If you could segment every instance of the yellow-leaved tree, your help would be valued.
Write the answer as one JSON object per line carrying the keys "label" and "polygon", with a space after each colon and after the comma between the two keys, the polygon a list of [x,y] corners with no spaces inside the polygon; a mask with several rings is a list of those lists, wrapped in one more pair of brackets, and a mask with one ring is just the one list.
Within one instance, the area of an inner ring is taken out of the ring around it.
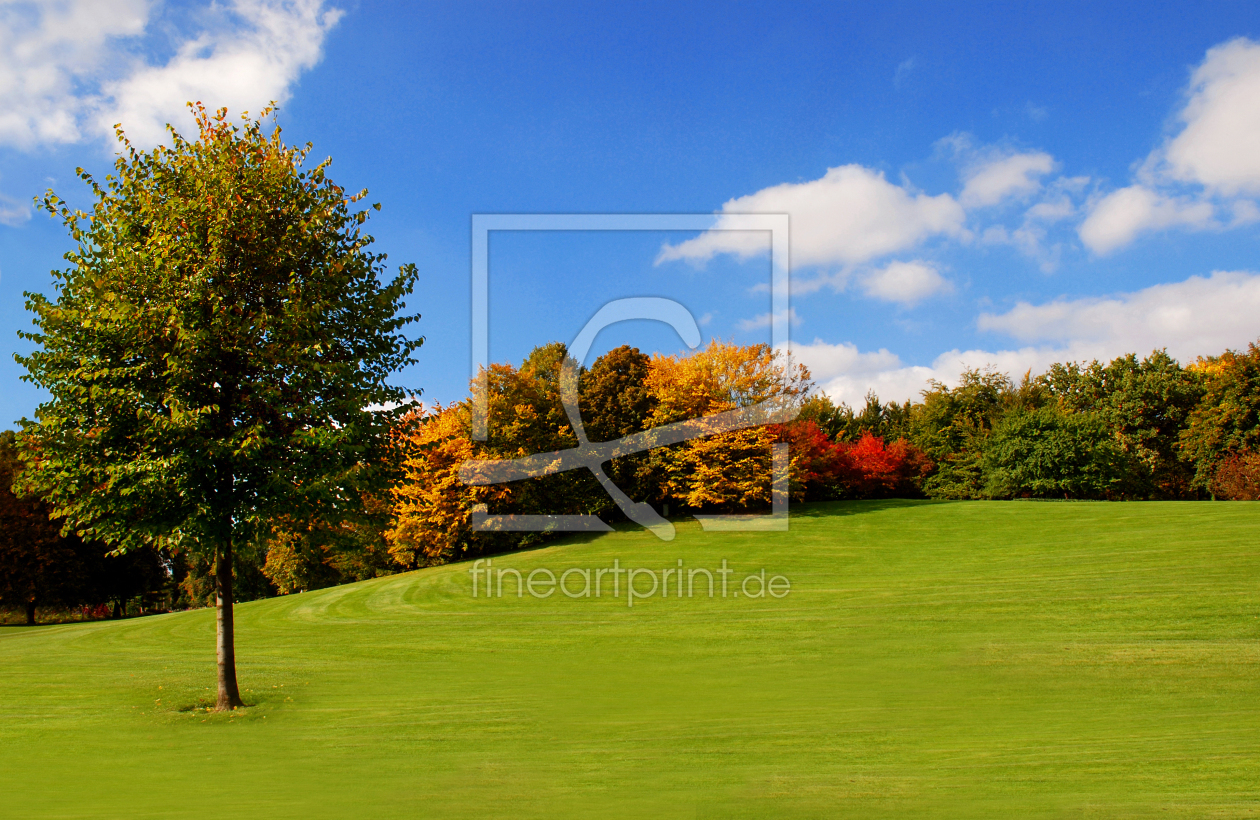
{"label": "yellow-leaved tree", "polygon": [[[688,357],[654,355],[645,382],[655,402],[651,418],[653,426],[749,407],[774,398],[802,402],[810,387],[810,374],[803,365],[791,363],[782,353],[765,344],[745,346],[714,340],[705,348]],[[774,426],[760,426],[711,435],[653,451],[651,462],[657,472],[662,500],[672,498],[692,508],[742,509],[770,503],[772,446],[782,433]]]}

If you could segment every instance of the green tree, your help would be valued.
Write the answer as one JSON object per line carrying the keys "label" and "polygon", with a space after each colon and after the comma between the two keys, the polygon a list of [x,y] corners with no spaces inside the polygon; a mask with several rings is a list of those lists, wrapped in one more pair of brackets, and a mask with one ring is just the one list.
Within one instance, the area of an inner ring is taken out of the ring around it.
{"label": "green tree", "polygon": [[1105,497],[1120,487],[1126,472],[1126,458],[1099,414],[1067,412],[1054,405],[1047,405],[1034,410],[1016,409],[1004,415],[985,442],[983,457],[986,494],[992,497],[1007,498],[1019,496],[1093,498]]}
{"label": "green tree", "polygon": [[848,425],[839,438],[848,441],[858,441],[866,433],[889,442],[906,436],[909,429],[911,405],[909,401],[901,405],[894,402],[882,403],[873,391],[867,391],[862,410],[853,415]]}
{"label": "green tree", "polygon": [[95,198],[91,215],[71,208],[50,190],[44,208],[63,220],[78,248],[66,255],[70,267],[54,272],[56,299],[27,293],[38,349],[20,359],[31,381],[52,394],[22,431],[25,488],[46,498],[71,529],[122,552],[151,545],[190,552],[214,565],[219,710],[242,706],[236,679],[233,626],[233,550],[252,542],[276,515],[336,517],[361,505],[361,489],[382,476],[376,465],[396,411],[373,412],[370,408],[404,400],[408,391],[387,384],[388,375],[410,362],[422,339],[409,340],[401,330],[417,317],[400,315],[418,273],[406,265],[391,279],[361,228],[368,214],[355,206],[367,193],[349,195],[326,175],[329,161],[306,167],[310,146],[292,147],[248,117],[234,124],[222,109],[213,115],[192,104],[200,135],[190,142],[170,128],[172,146],[138,152],[118,129],[123,151],[102,186],[80,169]]}
{"label": "green tree", "polygon": [[936,381],[931,382],[922,403],[913,405],[909,422],[910,440],[936,463],[936,471],[924,481],[923,491],[932,498],[976,498],[984,495],[982,456],[986,439],[1010,403],[1015,388],[1008,376],[993,370],[965,369],[961,375],[959,385],[953,388]]}
{"label": "green tree", "polygon": [[1055,364],[1040,380],[1068,410],[1098,413],[1130,459],[1133,472],[1129,484],[1141,494],[1167,498],[1185,497],[1190,491],[1192,468],[1182,455],[1178,439],[1203,394],[1202,377],[1197,371],[1184,369],[1162,349],[1139,361],[1135,353],[1120,357],[1105,365],[1095,361],[1084,367],[1075,363]]}

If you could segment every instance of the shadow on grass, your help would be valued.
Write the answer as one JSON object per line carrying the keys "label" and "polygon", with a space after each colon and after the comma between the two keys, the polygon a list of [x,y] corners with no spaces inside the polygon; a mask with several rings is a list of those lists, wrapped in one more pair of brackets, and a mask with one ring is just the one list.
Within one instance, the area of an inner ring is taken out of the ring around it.
{"label": "shadow on grass", "polygon": [[[958,503],[954,500],[889,498],[884,499],[844,500],[813,502],[800,502],[791,504],[789,511],[791,519],[826,518],[874,513],[890,510]],[[608,533],[556,533],[536,544],[520,549],[482,556],[489,558],[526,553],[561,546],[578,546],[592,543]],[[647,532],[643,527],[624,519],[607,521],[614,533]],[[697,518],[689,511],[666,517],[676,526],[698,525]],[[770,510],[751,510],[755,514],[769,514]]]}
{"label": "shadow on grass", "polygon": [[959,503],[953,500],[927,499],[911,499],[892,498],[886,499],[844,500],[799,503],[791,505],[790,514],[793,519],[800,518],[804,519],[856,515],[887,511],[888,510],[941,505]]}

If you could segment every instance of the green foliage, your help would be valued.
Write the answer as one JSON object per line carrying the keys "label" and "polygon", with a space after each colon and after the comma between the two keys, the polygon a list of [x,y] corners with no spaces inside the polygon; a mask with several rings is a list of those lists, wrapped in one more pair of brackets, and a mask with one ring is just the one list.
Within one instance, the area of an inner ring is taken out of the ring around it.
{"label": "green foliage", "polygon": [[856,441],[867,434],[878,437],[886,441],[893,441],[907,436],[910,426],[911,403],[898,404],[894,402],[882,403],[872,390],[865,397],[865,402],[861,411],[853,415],[842,434],[837,440]]}
{"label": "green foliage", "polygon": [[[490,369],[489,436],[485,450],[500,457],[509,458],[576,447],[578,442],[561,401],[559,375],[568,350],[563,343],[553,342],[533,349],[517,370],[509,366],[494,366]],[[588,471],[581,470],[528,479],[513,484],[510,499],[501,509],[505,512],[527,514],[601,512],[612,508],[611,500]],[[537,533],[511,534],[496,535],[496,541],[519,541],[522,546],[537,543],[539,537]]]}
{"label": "green foliage", "polygon": [[1029,497],[1103,498],[1118,490],[1126,474],[1127,460],[1100,416],[1094,413],[1065,411],[1052,404],[1034,410],[1016,409],[1006,414],[993,430],[984,445],[983,466],[986,495],[997,498]]}
{"label": "green foliage", "polygon": [[285,594],[322,588],[391,574],[403,568],[389,553],[384,534],[386,508],[378,499],[366,499],[368,516],[336,523],[279,521],[262,547],[265,557],[262,572],[280,594]]}
{"label": "green foliage", "polygon": [[853,410],[844,401],[836,405],[830,397],[823,392],[808,396],[803,402],[796,420],[803,422],[813,422],[826,437],[833,441],[851,439],[855,437],[850,432],[856,429]]}
{"label": "green foliage", "polygon": [[1096,361],[1084,367],[1074,363],[1053,365],[1039,381],[1069,410],[1097,413],[1130,459],[1133,470],[1129,484],[1141,495],[1162,498],[1181,498],[1190,493],[1193,466],[1183,459],[1178,437],[1204,393],[1201,373],[1184,369],[1162,349],[1139,361],[1135,354],[1129,354],[1104,365]]}
{"label": "green foliage", "polygon": [[951,388],[934,380],[924,395],[923,402],[912,406],[909,420],[910,440],[937,464],[936,472],[925,480],[923,490],[931,498],[984,498],[982,458],[985,441],[1010,401],[1014,386],[1006,375],[990,370],[967,369],[961,374],[959,387]]}
{"label": "green foliage", "polygon": [[[176,554],[173,568],[178,584],[177,608],[184,609],[216,606],[215,555],[201,550],[186,550]],[[233,545],[231,554],[234,602],[245,602],[272,597],[278,593],[276,587],[263,571],[266,556],[257,542],[239,541]]]}
{"label": "green foliage", "polygon": [[801,410],[797,418],[802,421],[812,421],[833,441],[856,442],[867,434],[889,441],[909,437],[912,403],[881,402],[875,392],[867,392],[862,410],[857,413],[845,403],[835,404],[830,397],[822,393],[810,396],[802,402]]}
{"label": "green foliage", "polygon": [[130,602],[137,601],[141,609],[166,609],[171,603],[171,581],[165,557],[153,548],[142,548],[120,556],[107,555],[105,545],[61,533],[61,524],[50,518],[51,510],[40,498],[15,496],[11,489],[22,469],[12,430],[0,432],[0,604],[26,610],[27,621],[34,622],[37,608],[52,606],[69,607],[110,603],[117,617],[125,613]]}
{"label": "green foliage", "polygon": [[408,340],[399,331],[416,317],[398,315],[418,276],[409,265],[382,286],[384,257],[367,250],[373,239],[360,231],[367,214],[352,207],[366,192],[350,196],[326,176],[328,161],[303,170],[309,147],[291,148],[250,119],[236,125],[197,106],[199,138],[190,142],[172,131],[172,146],[137,152],[119,131],[124,150],[103,185],[81,170],[96,199],[91,215],[72,209],[50,191],[43,201],[48,212],[60,216],[79,247],[66,255],[71,267],[54,272],[56,299],[27,293],[37,332],[25,335],[39,346],[21,361],[28,380],[52,394],[23,429],[26,489],[44,496],[69,528],[121,551],[155,545],[210,556],[225,545],[245,543],[275,515],[335,515],[359,506],[359,488],[370,479],[394,414],[366,409],[405,398],[407,391],[385,384],[388,375],[407,363],[422,340]]}

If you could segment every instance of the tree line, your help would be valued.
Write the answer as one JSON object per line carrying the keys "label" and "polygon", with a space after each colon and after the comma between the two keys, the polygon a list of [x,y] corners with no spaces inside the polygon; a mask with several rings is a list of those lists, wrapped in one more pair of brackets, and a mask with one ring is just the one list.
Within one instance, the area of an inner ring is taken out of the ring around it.
{"label": "tree line", "polygon": [[[995,370],[966,370],[955,387],[933,381],[916,402],[883,403],[872,392],[859,410],[813,391],[807,371],[764,345],[742,347],[716,341],[692,356],[648,355],[624,346],[599,357],[580,377],[581,414],[591,441],[605,441],[685,418],[710,415],[778,395],[799,404],[799,415],[788,423],[723,433],[612,460],[607,473],[630,497],[675,512],[745,511],[770,505],[770,447],[778,441],[790,444],[790,494],[797,500],[893,497],[952,499],[1256,499],[1260,485],[1260,347],[1228,352],[1183,366],[1163,351],[1102,362],[1055,364],[1043,375],[1026,374],[1018,382]],[[572,447],[578,443],[560,401],[558,373],[566,351],[559,343],[536,348],[519,367],[493,365],[488,373],[489,439],[471,440],[471,399],[410,417],[400,435],[403,477],[393,491],[393,520],[386,535],[391,555],[407,567],[524,546],[541,538],[538,534],[473,532],[469,513],[476,504],[505,513],[589,513],[616,518],[618,511],[590,474],[578,471],[491,487],[471,487],[458,480],[459,465],[470,459],[509,458]]]}
{"label": "tree line", "polygon": [[[789,492],[796,501],[858,498],[1187,500],[1260,498],[1260,346],[1204,358],[1184,367],[1162,350],[1103,362],[1054,364],[1045,374],[1014,379],[994,370],[965,370],[955,387],[933,381],[916,402],[884,403],[873,393],[856,409],[814,390],[808,371],[765,345],[742,346],[716,341],[692,355],[647,355],[629,346],[616,347],[579,371],[579,405],[589,441],[610,441],[679,420],[708,416],[778,396],[800,409],[793,421],[727,432],[612,459],[606,473],[633,501],[649,503],[671,515],[768,509],[771,499],[771,447],[778,442],[790,445]],[[536,348],[520,365],[493,364],[486,374],[489,439],[472,439],[472,399],[401,416],[384,456],[392,483],[364,496],[361,512],[337,521],[281,514],[233,555],[237,594],[242,600],[324,587],[467,557],[521,549],[551,537],[546,533],[475,532],[471,510],[482,503],[493,513],[600,515],[610,521],[625,519],[589,471],[576,471],[491,486],[471,486],[459,479],[460,466],[471,459],[505,459],[575,447],[579,443],[561,401],[560,371],[568,351],[558,342]],[[4,569],[0,600],[25,607],[32,620],[35,604],[109,605],[111,614],[207,605],[215,600],[211,565],[197,554],[151,548],[111,557],[105,545],[62,534],[39,498],[18,499],[9,488],[17,469],[12,432],[0,437],[0,564]]]}

